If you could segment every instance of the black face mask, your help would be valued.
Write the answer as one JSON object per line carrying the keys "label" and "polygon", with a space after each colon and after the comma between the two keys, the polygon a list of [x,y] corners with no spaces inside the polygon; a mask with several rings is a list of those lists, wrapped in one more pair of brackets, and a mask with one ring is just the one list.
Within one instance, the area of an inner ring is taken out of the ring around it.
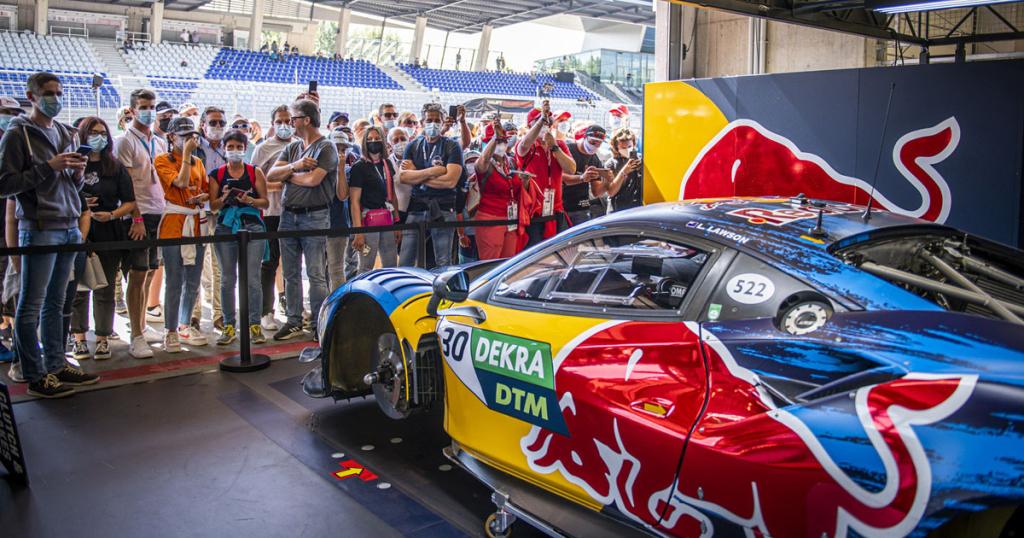
{"label": "black face mask", "polygon": [[371,141],[367,143],[367,149],[369,153],[374,154],[382,154],[384,150],[383,142],[379,141]]}
{"label": "black face mask", "polygon": [[167,118],[159,121],[158,126],[159,124],[159,129],[164,132],[167,132],[172,118]]}

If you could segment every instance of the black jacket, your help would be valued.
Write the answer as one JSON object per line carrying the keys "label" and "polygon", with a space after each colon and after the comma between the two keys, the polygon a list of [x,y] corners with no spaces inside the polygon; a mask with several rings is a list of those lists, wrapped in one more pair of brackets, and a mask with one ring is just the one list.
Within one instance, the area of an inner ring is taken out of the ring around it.
{"label": "black jacket", "polygon": [[76,151],[77,133],[64,124],[54,121],[61,147],[56,148],[40,128],[26,116],[20,116],[13,119],[0,141],[0,197],[16,196],[17,204],[16,216],[21,230],[67,229],[77,227],[81,211],[81,201],[79,193],[85,183],[82,174],[76,176],[69,170],[54,171],[47,162],[56,154]]}

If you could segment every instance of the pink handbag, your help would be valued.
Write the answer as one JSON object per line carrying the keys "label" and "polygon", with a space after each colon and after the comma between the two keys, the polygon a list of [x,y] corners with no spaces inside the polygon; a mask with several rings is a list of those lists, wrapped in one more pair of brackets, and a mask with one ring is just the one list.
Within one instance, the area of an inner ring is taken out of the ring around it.
{"label": "pink handbag", "polygon": [[392,212],[385,208],[377,209],[367,210],[362,220],[364,226],[391,226],[394,222]]}

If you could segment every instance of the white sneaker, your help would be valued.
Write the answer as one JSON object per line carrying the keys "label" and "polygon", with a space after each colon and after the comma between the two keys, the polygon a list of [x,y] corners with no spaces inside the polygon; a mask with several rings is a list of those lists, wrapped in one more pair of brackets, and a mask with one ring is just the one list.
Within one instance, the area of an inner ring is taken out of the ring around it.
{"label": "white sneaker", "polygon": [[199,346],[204,346],[208,344],[208,339],[203,333],[191,327],[185,327],[183,328],[179,328],[179,337],[181,341],[190,345]]}
{"label": "white sneaker", "polygon": [[139,359],[145,359],[152,358],[154,354],[150,346],[142,335],[132,338],[129,350],[130,355],[134,358]]}
{"label": "white sneaker", "polygon": [[164,343],[164,351],[168,353],[177,353],[182,351],[179,340],[179,336],[178,333],[172,332],[168,332],[164,337],[163,341]]}
{"label": "white sneaker", "polygon": [[151,308],[147,307],[146,317],[146,321],[151,322],[162,322],[164,318],[163,310],[161,304]]}
{"label": "white sneaker", "polygon": [[9,378],[14,382],[19,383],[26,383],[27,381],[24,377],[21,369],[20,362],[14,362],[9,369],[8,374]]}
{"label": "white sneaker", "polygon": [[157,343],[162,341],[164,335],[162,331],[157,330],[152,327],[147,325],[142,335],[145,339],[146,342],[153,343]]}
{"label": "white sneaker", "polygon": [[280,329],[280,326],[273,314],[268,314],[263,316],[261,320],[261,324],[264,329],[268,331],[276,331]]}

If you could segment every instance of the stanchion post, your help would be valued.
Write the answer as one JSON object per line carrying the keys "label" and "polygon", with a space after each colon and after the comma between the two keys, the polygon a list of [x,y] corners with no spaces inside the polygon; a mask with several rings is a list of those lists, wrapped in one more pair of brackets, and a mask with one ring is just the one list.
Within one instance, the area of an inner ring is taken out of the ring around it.
{"label": "stanchion post", "polygon": [[424,221],[416,222],[417,226],[417,265],[422,268],[427,268],[427,250],[426,246],[427,238],[427,222]]}
{"label": "stanchion post", "polygon": [[249,315],[248,276],[248,260],[249,232],[243,228],[238,234],[237,278],[238,306],[236,313],[236,331],[239,335],[239,355],[227,357],[220,362],[220,369],[229,372],[249,372],[267,368],[270,364],[270,357],[262,354],[252,354],[250,348]]}

